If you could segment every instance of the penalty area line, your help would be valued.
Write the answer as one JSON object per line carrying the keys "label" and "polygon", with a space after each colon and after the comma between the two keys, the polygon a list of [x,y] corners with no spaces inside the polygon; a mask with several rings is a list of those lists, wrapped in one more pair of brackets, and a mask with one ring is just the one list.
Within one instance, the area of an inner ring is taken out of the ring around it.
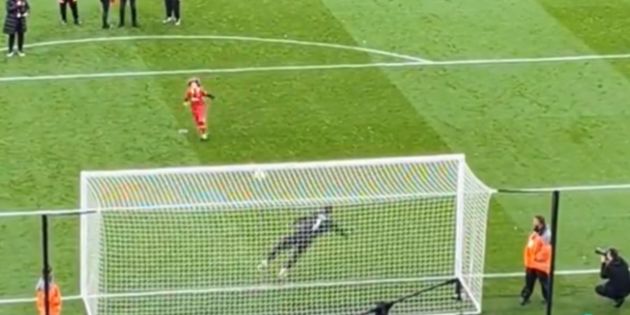
{"label": "penalty area line", "polygon": [[559,63],[616,60],[630,59],[630,54],[594,55],[521,58],[491,59],[475,59],[432,61],[428,62],[424,61],[391,62],[373,63],[339,64],[299,65],[285,66],[264,66],[254,67],[191,69],[173,70],[139,71],[113,72],[69,74],[36,75],[10,76],[0,77],[0,83],[5,83],[25,81],[88,79],[123,77],[140,77],[174,75],[209,74],[228,74],[262,72],[304,71],[321,70],[359,69],[380,68],[392,68],[433,67],[489,65],[538,64],[547,63]]}
{"label": "penalty area line", "polygon": [[481,59],[443,60],[445,61],[433,61],[422,65],[429,66],[452,66],[475,65],[486,65],[517,64],[555,63],[583,62],[588,61],[622,60],[626,59],[630,59],[630,53],[625,53],[621,54],[591,55],[559,56],[533,57],[513,58]]}

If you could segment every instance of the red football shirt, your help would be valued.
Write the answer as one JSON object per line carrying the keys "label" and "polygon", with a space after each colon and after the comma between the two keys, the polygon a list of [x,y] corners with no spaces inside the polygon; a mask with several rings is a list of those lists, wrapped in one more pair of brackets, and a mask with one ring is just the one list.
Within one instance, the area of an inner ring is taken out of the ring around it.
{"label": "red football shirt", "polygon": [[193,107],[195,107],[206,106],[204,97],[206,97],[207,93],[201,89],[199,87],[198,89],[190,88],[187,92],[186,96],[186,100],[190,102]]}

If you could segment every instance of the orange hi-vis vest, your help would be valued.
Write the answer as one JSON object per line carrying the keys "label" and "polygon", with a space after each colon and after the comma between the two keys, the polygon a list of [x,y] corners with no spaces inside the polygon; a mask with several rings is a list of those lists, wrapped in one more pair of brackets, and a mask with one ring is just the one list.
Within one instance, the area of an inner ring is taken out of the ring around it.
{"label": "orange hi-vis vest", "polygon": [[526,268],[533,269],[544,272],[548,275],[550,271],[551,259],[551,245],[540,235],[534,231],[529,235],[524,251],[524,263]]}
{"label": "orange hi-vis vest", "polygon": [[[49,290],[49,315],[61,315],[62,301],[61,292],[58,286],[54,283],[50,283]],[[45,315],[45,295],[43,287],[38,287],[36,293],[36,300],[38,315]]]}

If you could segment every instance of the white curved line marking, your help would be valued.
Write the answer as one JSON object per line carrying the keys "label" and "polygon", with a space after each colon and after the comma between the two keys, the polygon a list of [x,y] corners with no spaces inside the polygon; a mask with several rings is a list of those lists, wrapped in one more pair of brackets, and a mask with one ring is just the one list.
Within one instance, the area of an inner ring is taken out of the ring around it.
{"label": "white curved line marking", "polygon": [[[430,60],[402,54],[375,49],[363,47],[329,43],[305,41],[300,40],[238,36],[208,35],[141,35],[139,36],[130,36],[102,37],[78,39],[73,39],[43,42],[26,45],[26,47],[39,47],[86,43],[124,41],[149,40],[218,40],[233,41],[256,42],[283,44],[306,46],[321,47],[362,52],[378,55],[393,57],[403,60],[417,62],[430,63]],[[5,47],[2,51],[6,51]]]}
{"label": "white curved line marking", "polygon": [[166,70],[160,71],[141,71],[119,72],[90,73],[78,74],[62,74],[48,75],[26,76],[14,76],[0,77],[0,82],[34,81],[53,80],[86,79],[121,77],[135,77],[154,76],[173,75],[196,74],[220,74],[257,72],[303,71],[312,70],[354,69],[371,68],[404,67],[425,64],[421,62],[399,62],[397,63],[376,63],[354,64],[311,65],[286,66],[251,67],[237,68],[199,69]]}

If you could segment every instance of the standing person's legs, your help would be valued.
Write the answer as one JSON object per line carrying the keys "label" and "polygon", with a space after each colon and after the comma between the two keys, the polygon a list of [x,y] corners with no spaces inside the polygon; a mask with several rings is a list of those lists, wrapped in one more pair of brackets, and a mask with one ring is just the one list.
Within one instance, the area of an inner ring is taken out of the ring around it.
{"label": "standing person's legs", "polygon": [[61,20],[64,24],[67,23],[67,1],[69,0],[59,0],[59,8]]}
{"label": "standing person's legs", "polygon": [[132,22],[132,26],[134,27],[138,27],[137,17],[137,13],[136,0],[129,0],[130,2],[131,16]]}
{"label": "standing person's legs", "polygon": [[67,0],[70,1],[70,7],[72,12],[74,23],[75,24],[77,25],[80,24],[79,18],[78,5],[78,1],[76,0]]}
{"label": "standing person's legs", "polygon": [[108,18],[110,5],[110,0],[101,0],[102,8],[103,12],[102,13],[102,28],[105,29],[109,28],[109,16]]}
{"label": "standing person's legs", "polygon": [[173,16],[173,5],[172,0],[164,0],[165,6],[165,11],[166,13],[164,23],[166,23],[170,22]]}
{"label": "standing person's legs", "polygon": [[125,15],[127,0],[120,0],[120,2],[119,7],[120,5],[119,12],[119,22],[118,26],[122,28],[125,24]]}
{"label": "standing person's legs", "polygon": [[540,283],[541,287],[542,295],[545,302],[549,302],[549,278],[547,274],[543,272],[539,271],[536,271],[536,275]]}
{"label": "standing person's legs", "polygon": [[13,54],[14,50],[15,39],[16,37],[15,33],[8,35],[8,50],[7,52],[10,57]]}
{"label": "standing person's legs", "polygon": [[19,53],[21,57],[22,56],[24,55],[23,50],[25,38],[25,32],[23,28],[24,27],[20,27],[18,33],[17,32],[17,37],[18,55]]}
{"label": "standing person's legs", "polygon": [[173,2],[172,7],[173,5],[173,12],[176,23],[179,25],[181,17],[180,14],[180,0],[172,0]]}
{"label": "standing person's legs", "polygon": [[22,56],[24,51],[23,48],[25,40],[25,32],[21,31],[17,33],[17,39],[18,53]]}
{"label": "standing person's legs", "polygon": [[521,292],[522,301],[520,305],[524,305],[528,303],[533,291],[536,279],[536,271],[532,269],[527,268],[525,274],[525,284]]}

